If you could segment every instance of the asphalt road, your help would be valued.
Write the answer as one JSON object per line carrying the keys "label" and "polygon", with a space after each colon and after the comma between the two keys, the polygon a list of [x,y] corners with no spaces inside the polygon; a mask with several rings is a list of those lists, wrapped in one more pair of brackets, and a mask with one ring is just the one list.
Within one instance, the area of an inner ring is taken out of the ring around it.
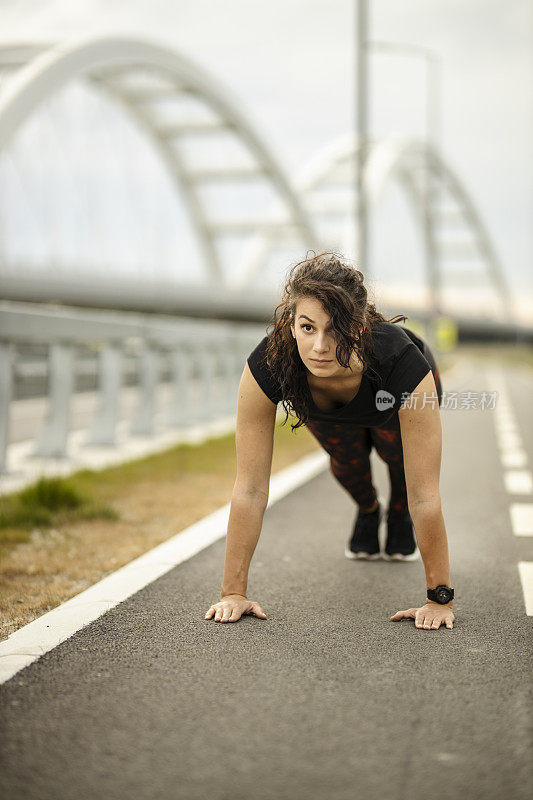
{"label": "asphalt road", "polygon": [[[0,794],[8,800],[162,799],[211,800],[438,800],[448,798],[524,800],[532,796],[531,753],[531,618],[527,616],[516,562],[533,559],[533,541],[513,536],[491,411],[442,411],[444,439],[441,491],[450,547],[456,619],[453,630],[416,630],[413,621],[389,622],[394,611],[423,603],[426,588],[422,563],[356,562],[344,558],[344,546],[352,527],[356,506],[328,471],[268,508],[250,574],[249,597],[259,601],[268,615],[267,621],[248,616],[231,625],[203,619],[209,604],[218,600],[225,541],[220,540],[105,614],[1,686]],[[533,386],[530,375],[508,366],[505,378],[531,464],[533,455],[530,414]],[[443,388],[491,389],[482,369],[477,367],[458,385]],[[379,493],[387,496],[387,479],[383,463],[373,454]]]}

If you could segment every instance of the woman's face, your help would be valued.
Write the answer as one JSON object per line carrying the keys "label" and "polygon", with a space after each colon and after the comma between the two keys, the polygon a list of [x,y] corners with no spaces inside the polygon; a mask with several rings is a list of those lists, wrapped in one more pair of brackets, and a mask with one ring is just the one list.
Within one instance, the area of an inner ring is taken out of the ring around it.
{"label": "woman's face", "polygon": [[319,301],[309,296],[298,300],[296,304],[295,323],[291,327],[292,332],[295,337],[300,357],[307,369],[317,377],[346,377],[361,372],[361,363],[354,352],[351,356],[349,369],[342,367],[336,359],[336,349],[337,343],[329,326],[330,318]]}

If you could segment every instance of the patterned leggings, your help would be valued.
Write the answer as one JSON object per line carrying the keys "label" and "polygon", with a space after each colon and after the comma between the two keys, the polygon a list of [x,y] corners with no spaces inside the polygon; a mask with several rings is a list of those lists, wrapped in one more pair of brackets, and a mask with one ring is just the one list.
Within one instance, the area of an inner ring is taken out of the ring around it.
{"label": "patterned leggings", "polygon": [[[381,427],[364,427],[351,423],[338,423],[322,421],[309,421],[306,425],[330,457],[330,467],[335,477],[354,499],[359,506],[366,509],[372,507],[378,497],[372,481],[370,455],[373,445],[383,461],[387,464],[390,478],[390,492],[389,511],[408,512],[407,492],[403,460],[403,451],[398,411]],[[435,382],[440,406],[442,399],[442,387],[438,369],[433,355],[428,345],[424,342],[424,355],[431,367]]]}

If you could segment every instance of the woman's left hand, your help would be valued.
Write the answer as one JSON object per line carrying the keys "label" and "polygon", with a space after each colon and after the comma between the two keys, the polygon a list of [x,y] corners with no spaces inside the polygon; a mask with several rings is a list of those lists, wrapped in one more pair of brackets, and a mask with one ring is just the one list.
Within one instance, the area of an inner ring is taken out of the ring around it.
{"label": "woman's left hand", "polygon": [[411,608],[402,611],[398,611],[390,617],[390,620],[397,621],[406,618],[413,618],[415,621],[415,626],[419,628],[434,630],[439,628],[441,624],[445,624],[446,628],[452,629],[455,618],[452,608],[449,604],[439,604],[430,602],[418,608]]}

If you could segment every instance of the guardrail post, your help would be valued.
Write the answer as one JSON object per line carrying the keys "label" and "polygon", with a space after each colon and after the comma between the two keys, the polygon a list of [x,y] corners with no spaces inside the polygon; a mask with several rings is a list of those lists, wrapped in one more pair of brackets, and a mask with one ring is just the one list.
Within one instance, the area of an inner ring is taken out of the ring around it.
{"label": "guardrail post", "polygon": [[216,402],[215,377],[217,356],[210,349],[210,343],[206,342],[204,348],[200,351],[198,360],[200,373],[200,390],[202,402],[199,407],[201,411],[202,419],[208,421],[217,415]]}
{"label": "guardrail post", "polygon": [[116,431],[118,419],[119,403],[119,398],[122,380],[122,354],[120,345],[114,343],[103,346],[99,353],[99,364],[98,368],[99,376],[100,405],[94,417],[86,442],[86,446],[112,446],[116,444]]}
{"label": "guardrail post", "polygon": [[13,386],[13,344],[5,342],[0,342],[0,452],[0,473],[7,472],[7,451],[9,431],[10,403],[11,403]]}
{"label": "guardrail post", "polygon": [[191,345],[189,353],[191,361],[191,373],[189,389],[191,393],[191,409],[189,418],[190,424],[201,424],[207,421],[209,414],[209,385],[211,370],[209,355],[206,351],[204,344],[199,344]]}
{"label": "guardrail post", "polygon": [[170,365],[173,385],[171,405],[167,418],[167,425],[171,427],[184,427],[190,424],[192,407],[190,395],[193,367],[192,359],[190,351],[184,346],[179,346],[170,353]]}
{"label": "guardrail post", "polygon": [[232,415],[236,414],[237,406],[238,379],[240,376],[237,369],[240,359],[238,355],[235,351],[235,343],[231,342],[229,347],[223,358],[223,386],[224,408],[227,413]]}
{"label": "guardrail post", "polygon": [[139,402],[131,424],[130,431],[131,435],[148,436],[154,435],[155,431],[156,393],[159,379],[160,365],[160,358],[159,353],[152,345],[147,345],[140,355],[139,378]]}
{"label": "guardrail post", "polygon": [[40,435],[33,455],[38,457],[61,458],[67,457],[67,445],[70,422],[70,400],[73,388],[73,348],[71,344],[64,342],[55,342],[50,345],[49,352],[49,408],[46,423]]}

